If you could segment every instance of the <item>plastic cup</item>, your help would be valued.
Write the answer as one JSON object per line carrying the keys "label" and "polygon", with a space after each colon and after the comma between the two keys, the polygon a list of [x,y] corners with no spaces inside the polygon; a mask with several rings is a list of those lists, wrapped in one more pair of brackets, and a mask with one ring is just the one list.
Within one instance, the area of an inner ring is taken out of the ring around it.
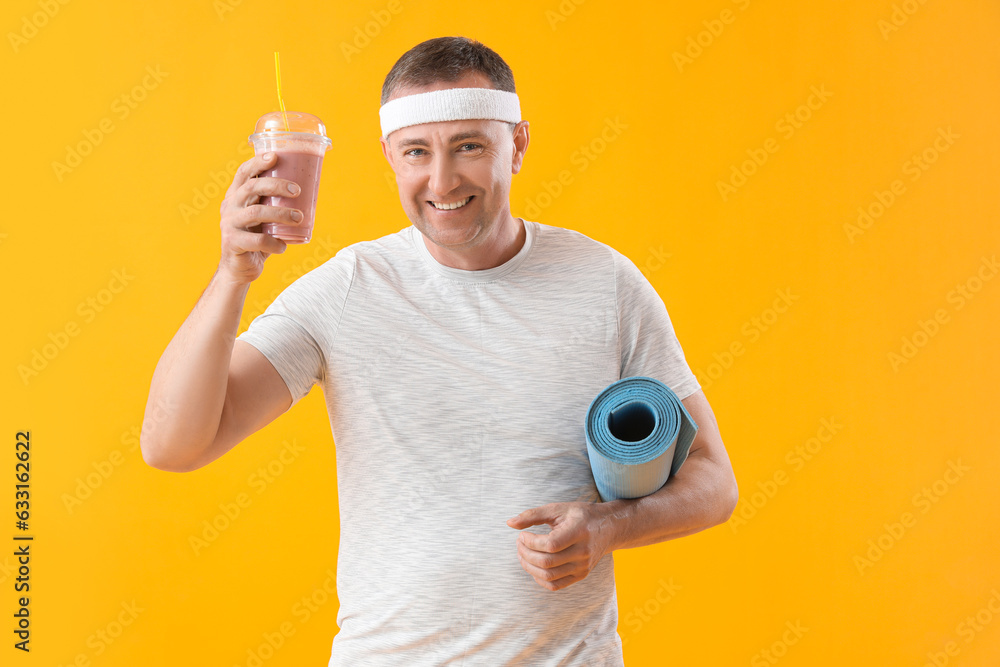
{"label": "plastic cup", "polygon": [[290,244],[307,243],[311,240],[323,157],[332,144],[320,119],[313,115],[300,112],[283,112],[267,113],[257,121],[255,132],[249,138],[257,156],[270,152],[275,153],[277,159],[273,168],[260,174],[260,176],[281,178],[295,182],[302,189],[297,197],[267,196],[261,198],[260,204],[293,208],[302,211],[303,221],[297,225],[270,223],[262,224],[263,231]]}

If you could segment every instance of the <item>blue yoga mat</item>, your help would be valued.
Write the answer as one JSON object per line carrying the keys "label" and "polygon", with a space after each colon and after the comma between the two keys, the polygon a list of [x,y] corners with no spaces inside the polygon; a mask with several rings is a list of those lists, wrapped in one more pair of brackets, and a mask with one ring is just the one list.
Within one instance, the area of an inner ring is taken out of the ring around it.
{"label": "blue yoga mat", "polygon": [[601,498],[605,501],[622,498],[636,498],[651,494],[660,489],[672,474],[676,474],[687,457],[698,427],[674,392],[661,381],[647,377],[628,377],[612,383],[596,396],[588,408],[585,429],[590,463]]}

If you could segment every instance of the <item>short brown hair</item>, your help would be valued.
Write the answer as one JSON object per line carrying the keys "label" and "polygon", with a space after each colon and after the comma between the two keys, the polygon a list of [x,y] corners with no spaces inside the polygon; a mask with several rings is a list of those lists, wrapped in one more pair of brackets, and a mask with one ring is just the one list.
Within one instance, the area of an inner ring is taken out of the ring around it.
{"label": "short brown hair", "polygon": [[381,95],[381,104],[385,104],[396,89],[406,86],[422,86],[441,81],[454,81],[471,71],[479,72],[487,77],[495,89],[516,93],[512,71],[505,61],[494,51],[480,42],[463,36],[434,38],[420,43],[402,55],[390,70],[383,83]]}

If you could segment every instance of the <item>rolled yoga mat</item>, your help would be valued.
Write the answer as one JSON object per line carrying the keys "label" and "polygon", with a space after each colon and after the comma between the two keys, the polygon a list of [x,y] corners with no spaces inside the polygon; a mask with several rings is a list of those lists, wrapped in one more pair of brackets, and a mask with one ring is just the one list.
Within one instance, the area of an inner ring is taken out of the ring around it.
{"label": "rolled yoga mat", "polygon": [[601,498],[605,501],[622,498],[638,498],[659,490],[671,475],[676,473],[686,459],[698,427],[674,392],[659,380],[642,376],[625,378],[611,384],[596,396],[588,408],[585,427],[590,463]]}

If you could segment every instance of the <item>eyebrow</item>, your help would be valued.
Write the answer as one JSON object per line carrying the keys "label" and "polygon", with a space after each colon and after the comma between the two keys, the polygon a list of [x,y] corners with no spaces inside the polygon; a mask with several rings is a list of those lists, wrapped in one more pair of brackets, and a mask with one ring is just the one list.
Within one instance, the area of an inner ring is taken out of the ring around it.
{"label": "eyebrow", "polygon": [[[449,138],[448,143],[454,143],[470,139],[486,139],[486,135],[479,131],[472,130],[458,133],[453,135]],[[413,146],[429,146],[428,142],[422,138],[412,138],[402,140],[397,144],[397,148],[405,148]]]}

